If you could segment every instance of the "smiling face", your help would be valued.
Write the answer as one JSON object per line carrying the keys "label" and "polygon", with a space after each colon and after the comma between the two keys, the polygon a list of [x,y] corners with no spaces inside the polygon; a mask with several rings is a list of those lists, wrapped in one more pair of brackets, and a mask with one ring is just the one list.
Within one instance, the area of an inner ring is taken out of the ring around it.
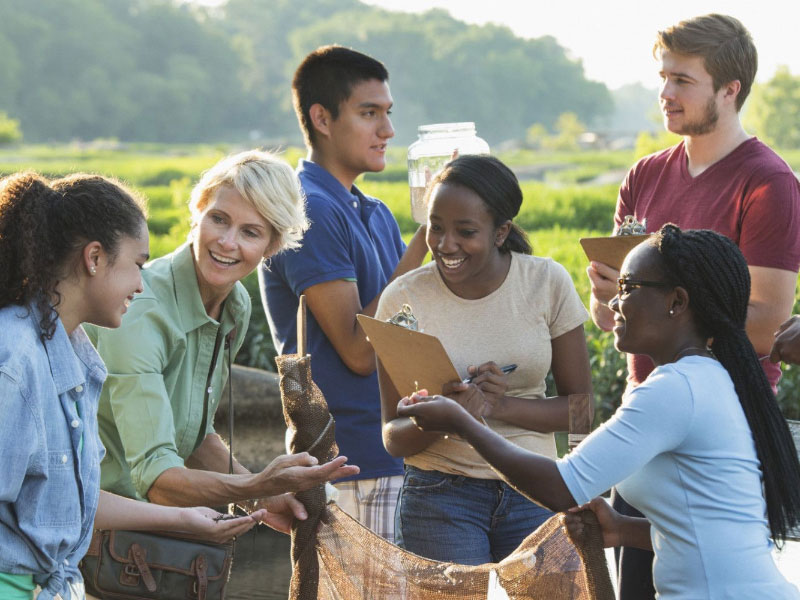
{"label": "smiling face", "polygon": [[213,297],[226,296],[237,282],[253,271],[268,251],[274,233],[270,224],[261,216],[257,210],[232,187],[224,185],[218,188],[200,214],[193,228],[193,254],[201,295],[205,300]]}
{"label": "smiling face", "polygon": [[620,277],[632,281],[642,281],[650,283],[640,287],[634,284],[628,286],[623,285],[622,291],[608,303],[614,314],[615,324],[613,331],[615,338],[615,346],[619,351],[652,356],[656,356],[664,346],[674,323],[669,317],[671,301],[670,296],[674,288],[669,285],[661,267],[661,259],[656,249],[649,244],[643,243],[633,249],[626,258],[621,268]]}
{"label": "smiling face", "polygon": [[429,208],[426,241],[442,277],[449,289],[462,298],[479,298],[489,294],[502,284],[508,271],[510,256],[501,254],[499,249],[509,232],[509,222],[496,228],[492,217],[481,197],[468,188],[455,184],[444,183],[436,186],[432,193]]}
{"label": "smiling face", "polygon": [[666,129],[676,134],[689,136],[706,134],[715,131],[720,115],[721,99],[725,92],[724,86],[715,93],[712,76],[705,70],[703,57],[678,54],[664,49],[661,54],[661,69],[660,74],[662,81],[660,96],[660,103]]}
{"label": "smiling face", "polygon": [[146,224],[142,222],[139,235],[135,237],[125,235],[120,239],[115,257],[102,251],[98,253],[94,274],[87,280],[86,315],[83,321],[104,327],[115,328],[120,326],[122,318],[135,294],[140,293],[143,288],[141,269],[149,257],[149,235]]}
{"label": "smiling face", "polygon": [[389,139],[394,136],[390,115],[393,102],[388,85],[385,81],[370,79],[354,85],[349,98],[340,104],[337,119],[327,118],[327,135],[323,136],[325,140],[325,167],[338,178],[352,181],[364,172],[379,172],[385,168],[385,154]]}

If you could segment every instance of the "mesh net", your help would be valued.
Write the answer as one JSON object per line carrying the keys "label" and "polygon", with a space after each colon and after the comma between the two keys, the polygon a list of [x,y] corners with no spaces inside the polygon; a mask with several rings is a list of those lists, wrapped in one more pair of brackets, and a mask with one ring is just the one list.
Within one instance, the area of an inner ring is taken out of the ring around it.
{"label": "mesh net", "polygon": [[[308,511],[308,520],[295,522],[292,532],[292,575],[289,598],[295,600],[415,599],[486,599],[613,600],[614,596],[606,564],[599,527],[591,512],[583,512],[584,536],[580,543],[573,543],[564,527],[564,514],[554,516],[524,540],[522,544],[502,562],[471,566],[429,560],[400,549],[364,527],[332,503],[326,505],[324,486],[297,495]],[[285,355],[277,358],[284,417],[292,433],[290,448],[292,452],[307,451],[323,463],[338,455],[332,420],[324,397],[311,378],[310,356]]]}

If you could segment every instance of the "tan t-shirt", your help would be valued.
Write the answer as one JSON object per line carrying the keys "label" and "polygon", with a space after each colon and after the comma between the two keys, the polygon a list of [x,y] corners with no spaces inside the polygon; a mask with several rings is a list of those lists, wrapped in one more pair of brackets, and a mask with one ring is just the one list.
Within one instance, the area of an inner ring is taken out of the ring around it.
{"label": "tan t-shirt", "polygon": [[[433,261],[393,281],[381,295],[376,317],[384,321],[400,310],[404,303],[409,304],[419,321],[420,330],[439,338],[461,377],[468,376],[467,367],[493,361],[499,365],[517,364],[518,368],[508,376],[507,395],[522,398],[545,398],[545,378],[551,367],[551,340],[584,323],[588,315],[566,270],[552,259],[513,253],[510,269],[505,281],[499,288],[484,298],[469,300],[458,297],[447,288]],[[498,479],[497,475],[469,444],[457,436],[452,435],[438,440],[416,455],[406,457],[405,462],[418,468],[484,479]],[[488,419],[489,427],[519,446],[551,458],[557,458],[554,436],[531,431],[505,422]]]}

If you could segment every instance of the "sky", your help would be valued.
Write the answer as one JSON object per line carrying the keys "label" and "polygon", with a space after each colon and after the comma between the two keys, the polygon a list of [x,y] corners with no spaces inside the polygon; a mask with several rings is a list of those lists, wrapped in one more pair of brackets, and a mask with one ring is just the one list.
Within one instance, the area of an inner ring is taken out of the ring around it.
{"label": "sky", "polygon": [[639,82],[650,88],[658,87],[658,69],[651,53],[655,32],[683,19],[711,12],[729,14],[741,20],[751,33],[759,53],[759,66],[757,81],[763,82],[771,78],[779,65],[787,65],[793,74],[800,75],[800,37],[796,31],[800,20],[800,0],[730,0],[713,2],[704,0],[671,0],[667,2],[647,2],[638,0],[361,0],[366,3],[392,10],[411,12],[423,12],[431,8],[446,8],[454,18],[470,23],[481,24],[489,22],[509,26],[517,36],[529,38],[551,35],[569,51],[571,57],[582,61],[588,79],[604,82],[611,90],[629,83]]}

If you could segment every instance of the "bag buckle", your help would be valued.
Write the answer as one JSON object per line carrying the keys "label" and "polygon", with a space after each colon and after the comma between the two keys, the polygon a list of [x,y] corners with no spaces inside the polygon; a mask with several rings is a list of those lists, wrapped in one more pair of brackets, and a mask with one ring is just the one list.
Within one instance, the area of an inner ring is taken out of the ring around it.
{"label": "bag buckle", "polygon": [[139,585],[140,577],[140,573],[136,566],[132,564],[125,564],[120,576],[120,583],[123,585],[135,587]]}

